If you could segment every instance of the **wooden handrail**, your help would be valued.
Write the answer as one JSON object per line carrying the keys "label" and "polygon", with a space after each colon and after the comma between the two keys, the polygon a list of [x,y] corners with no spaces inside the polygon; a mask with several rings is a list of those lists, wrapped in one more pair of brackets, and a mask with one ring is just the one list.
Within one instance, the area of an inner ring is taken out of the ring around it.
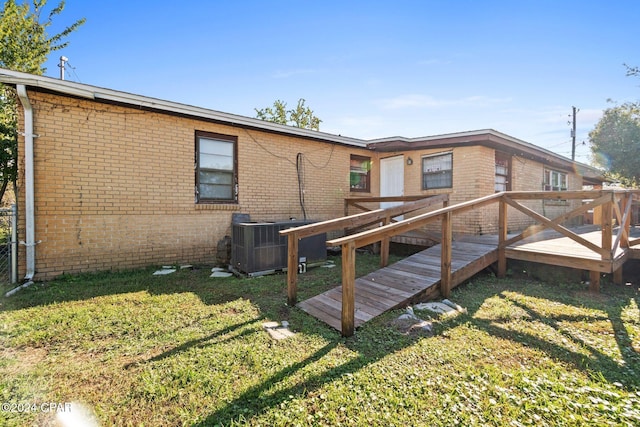
{"label": "wooden handrail", "polygon": [[[430,207],[437,204],[448,204],[449,194],[441,194],[434,196],[410,196],[375,198],[358,198],[358,200],[364,199],[368,201],[379,200],[389,201],[412,200],[405,204],[384,209],[380,209],[334,219],[291,228],[280,231],[280,235],[287,236],[288,240],[287,269],[287,288],[289,305],[295,305],[297,298],[297,277],[299,240],[303,238],[346,228],[360,227],[378,223],[388,224],[393,217],[413,212]],[[381,249],[381,265],[385,266],[388,261],[388,253],[389,249],[388,240],[384,240]]]}
{"label": "wooden handrail", "polygon": [[353,228],[373,224],[382,221],[388,216],[393,217],[409,213],[432,206],[436,204],[440,204],[449,200],[449,194],[444,194],[435,196],[425,197],[405,204],[384,209],[379,209],[343,217],[310,224],[280,231],[280,235],[296,234],[298,238],[301,238],[347,228]]}
{"label": "wooden handrail", "polygon": [[352,241],[355,243],[357,248],[380,241],[382,238],[394,236],[418,228],[438,219],[444,214],[451,212],[459,213],[480,207],[494,202],[501,197],[503,193],[496,193],[491,195],[439,209],[378,228],[339,238],[327,241],[327,244],[331,246],[341,246],[347,242]]}
{"label": "wooden handrail", "polygon": [[[502,192],[439,209],[375,229],[335,239],[329,240],[328,245],[341,245],[343,254],[342,265],[342,335],[347,336],[354,334],[355,276],[355,249],[375,242],[387,240],[391,237],[423,226],[438,219],[442,219],[441,265],[441,275],[440,290],[444,297],[448,297],[451,284],[451,254],[453,215],[494,203],[499,202],[499,217],[498,274],[501,278],[506,272],[506,246],[525,237],[532,235],[546,228],[551,228],[599,254],[602,260],[612,260],[614,255],[613,251],[623,233],[629,234],[629,215],[632,198],[636,198],[640,191],[614,190],[538,192]],[[584,213],[597,206],[603,206],[602,225],[602,246],[597,246],[562,226],[561,223],[573,217]],[[595,199],[591,202],[551,220],[514,200],[574,200]],[[507,240],[507,206],[511,206],[543,224],[530,227],[514,239]],[[612,217],[615,199],[618,194],[631,194],[623,216],[618,209],[617,215],[622,217],[620,227],[626,229],[620,231],[616,243],[612,246]],[[628,242],[629,246],[640,244],[640,238]],[[597,272],[591,272],[591,276],[594,280]],[[596,286],[592,284],[590,288],[594,291]]]}
{"label": "wooden handrail", "polygon": [[444,194],[427,196],[423,195],[405,196],[395,196],[373,197],[356,197],[344,198],[344,218],[349,216],[349,206],[357,208],[365,212],[373,211],[374,209],[367,207],[361,203],[365,203],[398,202],[411,202],[426,199],[433,199],[440,196],[444,196],[448,199],[448,193],[442,193]]}
{"label": "wooden handrail", "polygon": [[[605,195],[598,198],[577,208],[554,219],[552,222],[556,224],[560,224],[565,221],[571,218],[582,214],[600,205],[609,200],[609,196]],[[545,230],[548,226],[541,224],[538,224],[527,227],[522,233],[504,241],[505,246],[507,246],[534,235]]]}
{"label": "wooden handrail", "polygon": [[620,244],[624,247],[628,247],[629,243],[629,235],[630,217],[632,201],[632,197],[624,197],[620,201],[628,200],[624,209],[624,213],[622,215],[617,202],[613,204],[617,220],[618,220],[620,224],[618,233],[614,242],[611,250],[614,255]]}
{"label": "wooden handrail", "polygon": [[531,209],[512,200],[505,195],[504,199],[507,204],[524,213],[565,236],[582,245],[599,254],[603,257],[605,257],[610,254],[611,248],[600,247],[583,238],[570,230],[539,214]]}
{"label": "wooden handrail", "polygon": [[414,201],[437,196],[412,195],[414,196],[394,196],[372,197],[356,197],[344,198],[345,203],[351,204],[355,203],[370,202],[399,202]]}
{"label": "wooden handrail", "polygon": [[627,194],[631,193],[640,196],[640,190],[605,189],[600,190],[583,190],[561,191],[512,191],[506,192],[511,199],[538,199],[549,200],[553,199],[558,200],[589,199],[600,197],[606,194],[612,195]]}

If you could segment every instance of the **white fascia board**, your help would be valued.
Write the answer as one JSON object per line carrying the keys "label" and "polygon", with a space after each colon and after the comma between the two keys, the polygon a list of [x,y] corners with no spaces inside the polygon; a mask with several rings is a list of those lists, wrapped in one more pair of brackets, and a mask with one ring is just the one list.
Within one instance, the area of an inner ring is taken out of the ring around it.
{"label": "white fascia board", "polygon": [[466,137],[490,134],[491,133],[502,137],[511,138],[505,135],[490,129],[483,130],[467,131],[447,134],[443,134],[409,138],[400,136],[390,137],[368,140],[369,143],[372,144],[397,141],[411,143],[421,141],[427,141],[454,138]]}
{"label": "white fascia board", "polygon": [[232,125],[246,127],[289,135],[313,139],[321,141],[353,146],[360,148],[367,148],[367,141],[355,138],[351,138],[297,127],[283,125],[262,120],[174,102],[89,85],[85,84],[8,70],[0,68],[0,82],[13,85],[20,84],[30,87],[45,89],[56,93],[96,100],[108,101],[131,106],[154,109],[155,110],[213,120]]}
{"label": "white fascia board", "polygon": [[566,162],[568,164],[574,164],[588,171],[595,173],[601,173],[598,169],[580,162],[573,161],[567,157],[562,156],[542,147],[530,143],[508,135],[492,129],[478,130],[454,133],[412,138],[400,137],[391,137],[369,140],[369,144],[374,145],[377,143],[390,142],[404,142],[409,143],[440,140],[443,139],[469,137],[485,135],[492,135],[537,152],[551,158]]}
{"label": "white fascia board", "polygon": [[149,97],[103,89],[94,93],[95,99],[127,104],[139,107],[198,117],[230,124],[237,126],[246,127],[319,140],[366,148],[367,142],[363,140],[306,129],[283,125],[258,119],[218,111]]}
{"label": "white fascia board", "polygon": [[68,84],[63,87],[55,83],[45,80],[39,76],[22,73],[19,73],[27,77],[17,76],[9,74],[6,74],[7,70],[0,70],[0,82],[7,84],[15,85],[20,84],[29,87],[41,88],[74,96],[91,99],[94,99],[94,91],[78,85],[77,88]]}

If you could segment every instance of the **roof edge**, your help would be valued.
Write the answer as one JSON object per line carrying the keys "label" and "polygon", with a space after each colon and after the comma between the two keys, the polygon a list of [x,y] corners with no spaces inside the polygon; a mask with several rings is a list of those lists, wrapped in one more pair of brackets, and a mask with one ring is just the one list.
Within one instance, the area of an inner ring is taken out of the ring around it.
{"label": "roof edge", "polygon": [[244,127],[320,140],[363,148],[367,148],[367,141],[308,129],[284,125],[248,117],[161,99],[74,82],[9,70],[0,68],[0,82],[11,85],[17,85],[21,84],[29,87],[42,89],[65,95],[101,101],[113,102],[132,106],[152,109],[172,113],[198,117],[230,124],[236,126]]}
{"label": "roof edge", "polygon": [[434,142],[443,142],[448,139],[481,138],[481,137],[494,138],[525,148],[531,152],[537,153],[541,157],[549,157],[554,158],[565,163],[574,165],[578,169],[600,175],[602,171],[592,166],[562,156],[547,149],[492,129],[482,129],[480,130],[475,130],[421,137],[406,138],[398,136],[369,140],[369,146],[375,150],[375,146],[379,144],[382,146],[397,143],[403,144],[403,148],[409,148],[414,144]]}
{"label": "roof edge", "polygon": [[539,153],[540,157],[551,157],[568,165],[571,164],[595,175],[603,173],[596,168],[570,159],[538,146],[492,129],[486,129],[411,138],[398,136],[367,140],[342,136],[313,130],[288,126],[249,117],[190,105],[96,86],[0,68],[0,82],[11,85],[24,85],[28,87],[37,88],[64,95],[100,101],[117,103],[169,113],[190,116],[225,123],[230,125],[301,137],[310,139],[375,150],[377,145],[381,146],[399,143],[406,149],[411,149],[410,145],[450,139],[473,138],[487,136],[523,147],[532,152]]}

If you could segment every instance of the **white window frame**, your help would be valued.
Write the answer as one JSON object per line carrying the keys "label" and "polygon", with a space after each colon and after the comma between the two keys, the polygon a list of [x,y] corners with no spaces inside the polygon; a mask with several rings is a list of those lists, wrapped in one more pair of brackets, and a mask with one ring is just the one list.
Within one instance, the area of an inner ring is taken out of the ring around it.
{"label": "white window frame", "polygon": [[[431,155],[422,156],[422,190],[428,190],[444,188],[453,188],[453,152],[445,152]],[[428,177],[440,177],[444,175],[448,177],[446,184],[428,185]],[[449,159],[440,165],[436,164],[428,164],[439,158],[447,158]],[[450,165],[447,169],[446,162]]]}
{"label": "white window frame", "polygon": [[[237,151],[237,138],[233,136],[223,135],[209,132],[197,131],[195,138],[196,151],[195,180],[196,203],[238,203]],[[203,153],[203,146],[206,141],[209,149],[214,148],[211,153]],[[221,192],[218,196],[208,195],[206,190]],[[202,182],[205,177],[211,182]]]}
{"label": "white window frame", "polygon": [[511,189],[511,157],[505,154],[496,151],[495,156],[495,169],[494,190],[495,192],[510,191]]}
{"label": "white window frame", "polygon": [[544,172],[543,187],[544,191],[568,191],[568,173],[551,169],[545,169]]}

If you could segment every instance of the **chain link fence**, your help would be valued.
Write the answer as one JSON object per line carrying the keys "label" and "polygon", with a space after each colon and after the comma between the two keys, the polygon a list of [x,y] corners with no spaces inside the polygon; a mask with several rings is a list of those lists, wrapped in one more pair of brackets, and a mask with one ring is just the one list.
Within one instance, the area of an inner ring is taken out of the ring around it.
{"label": "chain link fence", "polygon": [[5,284],[16,283],[17,277],[16,228],[16,208],[14,204],[11,208],[0,208],[0,283]]}

